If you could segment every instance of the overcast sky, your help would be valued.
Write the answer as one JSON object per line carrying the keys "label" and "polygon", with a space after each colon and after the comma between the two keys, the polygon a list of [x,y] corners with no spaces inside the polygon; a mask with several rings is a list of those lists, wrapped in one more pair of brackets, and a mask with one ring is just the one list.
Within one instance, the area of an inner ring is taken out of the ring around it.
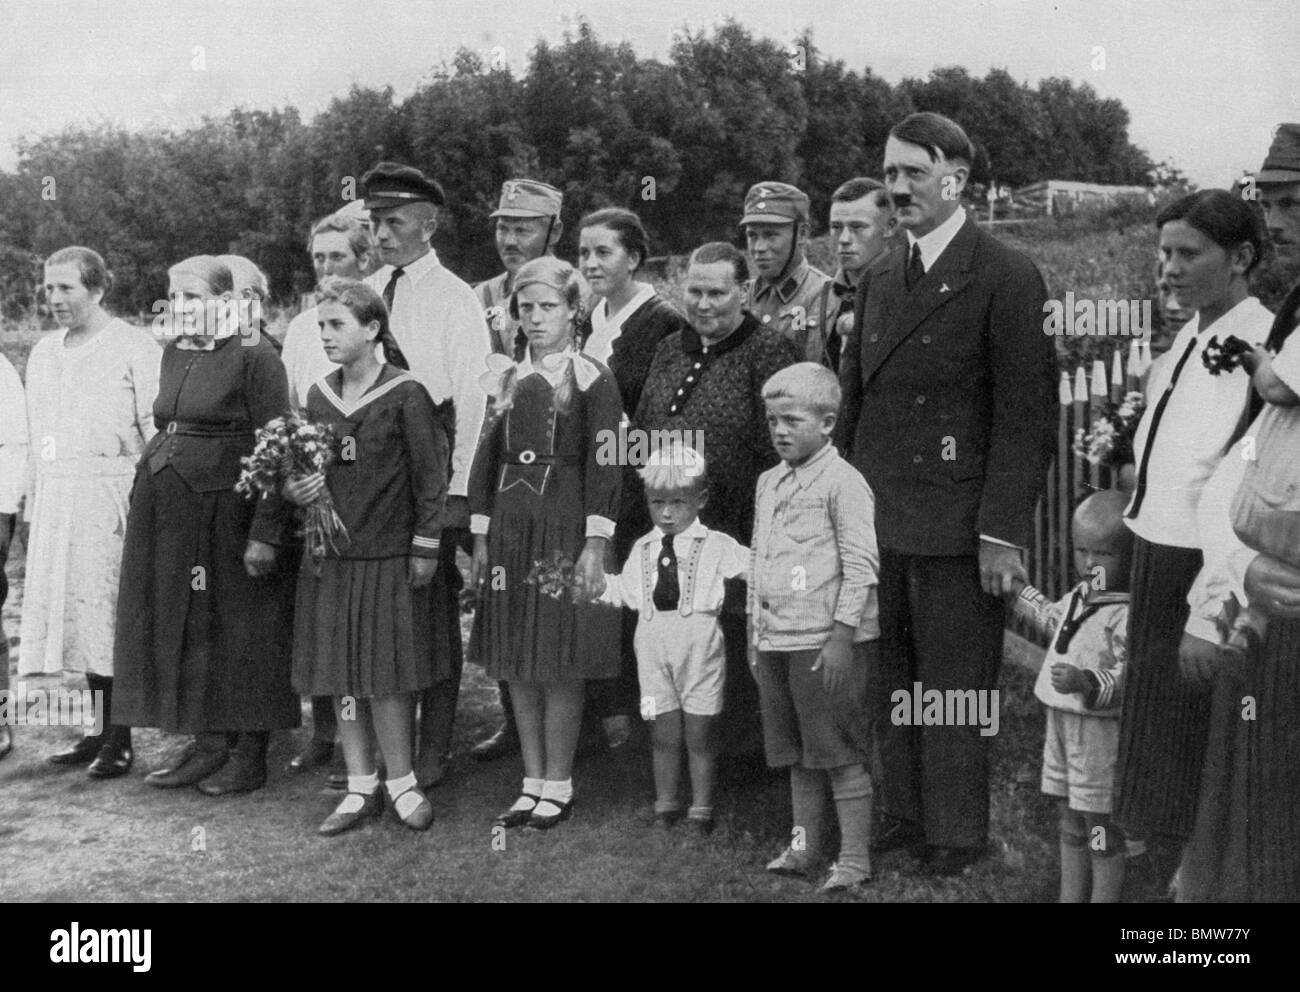
{"label": "overcast sky", "polygon": [[[859,71],[866,65],[891,83],[947,65],[962,65],[978,76],[997,66],[1032,84],[1052,74],[1090,83],[1102,96],[1119,98],[1132,113],[1131,138],[1156,160],[1171,159],[1201,186],[1219,186],[1260,165],[1276,122],[1300,119],[1300,21],[1294,0],[799,0],[775,2],[699,0],[401,0],[0,0],[0,168],[14,168],[13,139],[91,120],[110,120],[130,127],[183,125],[237,106],[264,108],[292,104],[309,119],[352,84],[393,86],[400,100],[462,45],[488,52],[498,45],[518,72],[538,38],[557,42],[577,15],[585,15],[603,40],[628,40],[640,55],[663,58],[678,29],[710,27],[732,14],[759,35],[786,42],[807,26],[820,50]],[[1105,69],[1092,68],[1098,46],[1104,49]],[[207,68],[194,69],[198,47]]]}

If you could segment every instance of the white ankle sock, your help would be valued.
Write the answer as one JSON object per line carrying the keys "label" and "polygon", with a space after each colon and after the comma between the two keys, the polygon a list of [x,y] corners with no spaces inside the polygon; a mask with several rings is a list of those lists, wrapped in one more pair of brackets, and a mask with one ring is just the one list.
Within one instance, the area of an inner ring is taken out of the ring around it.
{"label": "white ankle sock", "polygon": [[[541,793],[542,798],[539,804],[539,812],[545,815],[553,815],[564,805],[572,800],[573,795],[572,778],[561,781],[545,781]],[[544,804],[550,804],[548,809],[540,809]]]}
{"label": "white ankle sock", "polygon": [[336,808],[335,812],[341,814],[354,814],[361,811],[364,806],[362,795],[373,795],[379,788],[380,783],[377,773],[361,776],[348,775],[348,794],[344,797]]}
{"label": "white ankle sock", "polygon": [[399,816],[405,818],[420,805],[422,798],[416,790],[417,782],[416,776],[413,771],[398,779],[390,779],[385,782],[386,789],[395,806]]}
{"label": "white ankle sock", "polygon": [[512,806],[510,811],[526,812],[531,811],[537,805],[536,801],[526,796],[538,796],[542,794],[545,783],[543,779],[524,777],[523,782],[522,793]]}

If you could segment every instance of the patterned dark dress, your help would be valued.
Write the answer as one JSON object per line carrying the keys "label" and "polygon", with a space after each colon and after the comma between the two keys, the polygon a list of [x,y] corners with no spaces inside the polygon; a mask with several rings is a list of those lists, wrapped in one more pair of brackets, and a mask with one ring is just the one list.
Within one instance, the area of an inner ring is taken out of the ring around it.
{"label": "patterned dark dress", "polygon": [[[232,337],[218,341],[212,351],[184,350],[172,341],[164,351],[154,414],[159,433],[148,444],[135,473],[126,530],[115,636],[115,722],[176,732],[259,731],[298,726],[300,703],[290,684],[293,607],[298,558],[292,509],[277,498],[250,501],[234,492],[242,457],[252,452],[255,429],[287,411],[289,404],[285,370],[270,340]],[[271,575],[255,579],[246,573],[242,557],[250,539],[278,546],[276,566]]]}
{"label": "patterned dark dress", "polygon": [[293,684],[302,695],[381,697],[424,689],[450,674],[447,653],[433,651],[433,616],[428,587],[413,591],[408,584],[410,556],[438,560],[447,486],[452,415],[451,400],[436,407],[424,387],[408,373],[386,364],[370,390],[352,403],[342,400],[342,371],[331,373],[309,388],[306,415],[314,422],[331,424],[349,449],[327,469],[326,484],[350,537],[346,545],[317,564],[304,553],[298,583],[294,644]]}
{"label": "patterned dark dress", "polygon": [[597,457],[601,431],[617,434],[623,410],[613,374],[604,366],[583,354],[572,357],[577,378],[567,410],[557,410],[555,386],[540,372],[528,372],[532,365],[522,364],[512,407],[485,427],[468,485],[471,514],[491,518],[488,533],[489,567],[470,646],[474,657],[495,680],[540,682],[614,677],[619,671],[620,625],[610,621],[608,608],[574,601],[567,595],[554,599],[528,580],[535,565],[557,552],[576,562],[584,547],[589,516],[617,520],[622,471],[618,464],[601,464]]}

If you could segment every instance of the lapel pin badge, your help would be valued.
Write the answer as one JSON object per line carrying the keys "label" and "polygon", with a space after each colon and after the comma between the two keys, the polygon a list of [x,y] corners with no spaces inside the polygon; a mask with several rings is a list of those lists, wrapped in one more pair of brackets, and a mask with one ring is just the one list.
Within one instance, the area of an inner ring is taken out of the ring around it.
{"label": "lapel pin badge", "polygon": [[947,283],[943,283],[939,290],[940,295],[941,294],[950,292],[950,288]]}

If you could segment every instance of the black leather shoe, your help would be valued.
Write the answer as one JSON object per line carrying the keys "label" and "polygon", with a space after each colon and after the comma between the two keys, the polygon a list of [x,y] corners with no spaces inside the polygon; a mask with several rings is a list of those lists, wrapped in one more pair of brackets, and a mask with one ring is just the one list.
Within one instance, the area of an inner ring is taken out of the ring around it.
{"label": "black leather shoe", "polygon": [[883,853],[900,849],[906,849],[918,856],[924,853],[925,841],[923,831],[913,822],[897,818],[889,817],[877,834],[870,846],[872,853]]}
{"label": "black leather shoe", "polygon": [[69,750],[52,755],[47,758],[47,763],[58,766],[72,766],[87,765],[93,762],[106,742],[104,735],[86,736]]}
{"label": "black leather shoe", "polygon": [[980,848],[946,847],[937,846],[930,849],[925,859],[924,869],[927,874],[940,877],[951,877],[959,875],[968,867],[980,861],[984,853]]}
{"label": "black leather shoe", "polygon": [[[494,820],[494,825],[509,828],[514,828],[527,824],[532,814],[532,809],[526,810],[519,810],[509,809],[497,816]],[[535,807],[540,800],[540,796],[522,792],[520,798],[532,799]]]}
{"label": "black leather shoe", "polygon": [[236,751],[226,763],[216,772],[197,783],[198,790],[206,795],[215,796],[246,793],[262,788],[266,781],[265,759],[246,758]]}
{"label": "black leather shoe", "polygon": [[225,765],[229,757],[229,752],[225,748],[209,750],[200,749],[196,743],[190,742],[170,766],[150,773],[144,778],[147,784],[160,788],[179,788],[194,785],[213,774]]}
{"label": "black leather shoe", "polygon": [[133,750],[130,745],[122,746],[112,743],[104,745],[88,769],[89,777],[97,779],[110,779],[125,776],[130,772],[133,764]]}
{"label": "black leather shoe", "polygon": [[334,756],[335,744],[331,741],[324,741],[312,740],[306,749],[292,758],[288,763],[287,768],[289,772],[295,774],[313,771],[323,766],[330,764]]}
{"label": "black leather shoe", "polygon": [[320,834],[326,836],[333,836],[359,826],[368,819],[376,819],[382,815],[383,804],[379,788],[372,794],[355,793],[349,795],[358,795],[362,800],[362,807],[354,812],[342,812],[337,808],[326,819],[317,830]]}
{"label": "black leather shoe", "polygon": [[562,804],[550,799],[540,801],[538,807],[545,803],[557,808],[558,812],[551,814],[539,814],[535,809],[529,815],[525,825],[528,829],[541,831],[550,829],[571,818],[574,799]]}
{"label": "black leather shoe", "polygon": [[492,736],[476,745],[470,752],[471,756],[475,761],[486,762],[517,754],[520,750],[520,744],[517,734],[509,724],[503,724]]}

